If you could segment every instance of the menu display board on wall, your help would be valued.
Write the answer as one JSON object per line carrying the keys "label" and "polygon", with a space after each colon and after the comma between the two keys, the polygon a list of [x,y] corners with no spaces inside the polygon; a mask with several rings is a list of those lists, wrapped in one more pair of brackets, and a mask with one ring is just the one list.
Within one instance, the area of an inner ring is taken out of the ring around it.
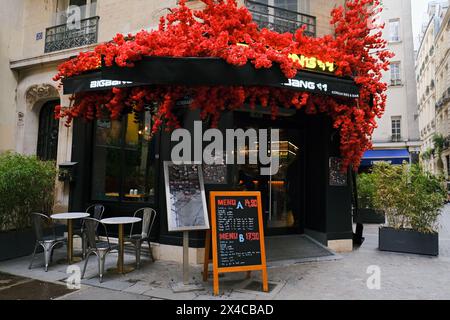
{"label": "menu display board on wall", "polygon": [[212,165],[203,165],[203,171],[204,183],[207,185],[220,185],[227,184],[227,165],[223,164],[214,164]]}
{"label": "menu display board on wall", "polygon": [[166,191],[168,231],[178,231],[201,230],[209,229],[209,222],[203,181],[202,168],[200,164],[175,164],[165,161],[164,168]]}
{"label": "menu display board on wall", "polygon": [[223,185],[228,183],[227,173],[228,173],[225,156],[221,154],[215,154],[213,161],[209,164],[205,163],[204,162],[202,166],[203,170],[203,176],[205,185]]}
{"label": "menu display board on wall", "polygon": [[263,275],[263,285],[264,291],[268,291],[267,278],[267,274],[264,239],[261,199],[261,192],[211,192],[210,196],[212,231],[213,264],[214,284],[214,292],[217,296],[219,292],[219,286],[218,277],[219,273],[245,271],[261,270]]}
{"label": "menu display board on wall", "polygon": [[332,186],[347,186],[347,174],[341,170],[341,159],[336,157],[330,157],[329,160],[329,185]]}

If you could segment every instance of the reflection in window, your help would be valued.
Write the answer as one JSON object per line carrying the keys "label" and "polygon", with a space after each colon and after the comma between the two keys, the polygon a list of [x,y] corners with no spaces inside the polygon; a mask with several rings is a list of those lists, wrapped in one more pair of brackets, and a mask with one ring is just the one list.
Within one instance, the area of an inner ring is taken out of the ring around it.
{"label": "reflection in window", "polygon": [[140,115],[138,120],[134,115],[124,115],[123,119],[114,121],[108,120],[98,120],[96,124],[93,158],[92,189],[92,200],[153,202],[154,194],[154,142],[150,139],[151,127],[151,114],[147,112]]}

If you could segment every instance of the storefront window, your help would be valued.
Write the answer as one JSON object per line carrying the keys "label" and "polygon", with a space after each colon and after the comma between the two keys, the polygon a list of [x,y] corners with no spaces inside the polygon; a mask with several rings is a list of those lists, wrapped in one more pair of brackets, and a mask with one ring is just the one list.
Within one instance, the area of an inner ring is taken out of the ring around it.
{"label": "storefront window", "polygon": [[150,139],[151,121],[151,114],[147,112],[136,119],[134,115],[128,115],[119,120],[114,121],[108,120],[97,120],[95,134],[95,142],[93,156],[92,189],[92,199],[99,201],[153,202],[154,194],[154,142]]}

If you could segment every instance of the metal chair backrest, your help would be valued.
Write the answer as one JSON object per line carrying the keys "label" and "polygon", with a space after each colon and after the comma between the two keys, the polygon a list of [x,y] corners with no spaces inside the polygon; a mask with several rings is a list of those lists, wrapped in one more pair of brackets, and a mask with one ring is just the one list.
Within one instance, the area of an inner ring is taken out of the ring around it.
{"label": "metal chair backrest", "polygon": [[51,222],[51,219],[47,216],[41,213],[31,213],[32,224],[36,238],[36,240],[41,241],[43,240],[44,236],[45,221],[46,222]]}
{"label": "metal chair backrest", "polygon": [[89,206],[85,211],[91,215],[90,217],[95,219],[100,220],[103,218],[103,214],[105,210],[105,207],[101,204],[96,204]]}
{"label": "metal chair backrest", "polygon": [[97,228],[99,224],[103,225],[105,229],[105,235],[106,235],[108,239],[108,243],[109,243],[109,239],[106,232],[106,227],[100,222],[102,221],[92,218],[84,218],[84,224],[86,229],[87,241],[88,246],[93,249],[97,249],[97,240],[96,242],[97,234]]}
{"label": "metal chair backrest", "polygon": [[[141,236],[144,240],[145,239],[149,237],[156,218],[157,213],[154,209],[150,208],[146,207],[148,208],[143,208],[139,209],[134,213],[134,217],[138,217],[142,218],[142,223]],[[131,228],[130,236],[132,236],[133,234],[134,223]]]}

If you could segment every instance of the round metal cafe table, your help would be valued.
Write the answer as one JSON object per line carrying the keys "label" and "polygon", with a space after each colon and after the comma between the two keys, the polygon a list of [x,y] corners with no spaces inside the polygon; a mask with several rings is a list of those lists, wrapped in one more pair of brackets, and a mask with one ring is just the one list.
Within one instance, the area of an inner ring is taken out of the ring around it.
{"label": "round metal cafe table", "polygon": [[110,218],[102,219],[101,222],[106,225],[118,225],[119,232],[118,236],[119,246],[119,252],[117,266],[116,272],[122,274],[130,272],[134,270],[134,268],[124,268],[124,224],[132,224],[137,223],[142,221],[142,218],[130,217],[116,217],[114,218]]}
{"label": "round metal cafe table", "polygon": [[67,261],[70,265],[71,264],[75,262],[74,260],[73,253],[73,220],[75,220],[85,218],[90,216],[91,215],[85,212],[69,212],[67,213],[63,213],[51,215],[52,220],[66,220],[67,222],[68,235],[67,250]]}

